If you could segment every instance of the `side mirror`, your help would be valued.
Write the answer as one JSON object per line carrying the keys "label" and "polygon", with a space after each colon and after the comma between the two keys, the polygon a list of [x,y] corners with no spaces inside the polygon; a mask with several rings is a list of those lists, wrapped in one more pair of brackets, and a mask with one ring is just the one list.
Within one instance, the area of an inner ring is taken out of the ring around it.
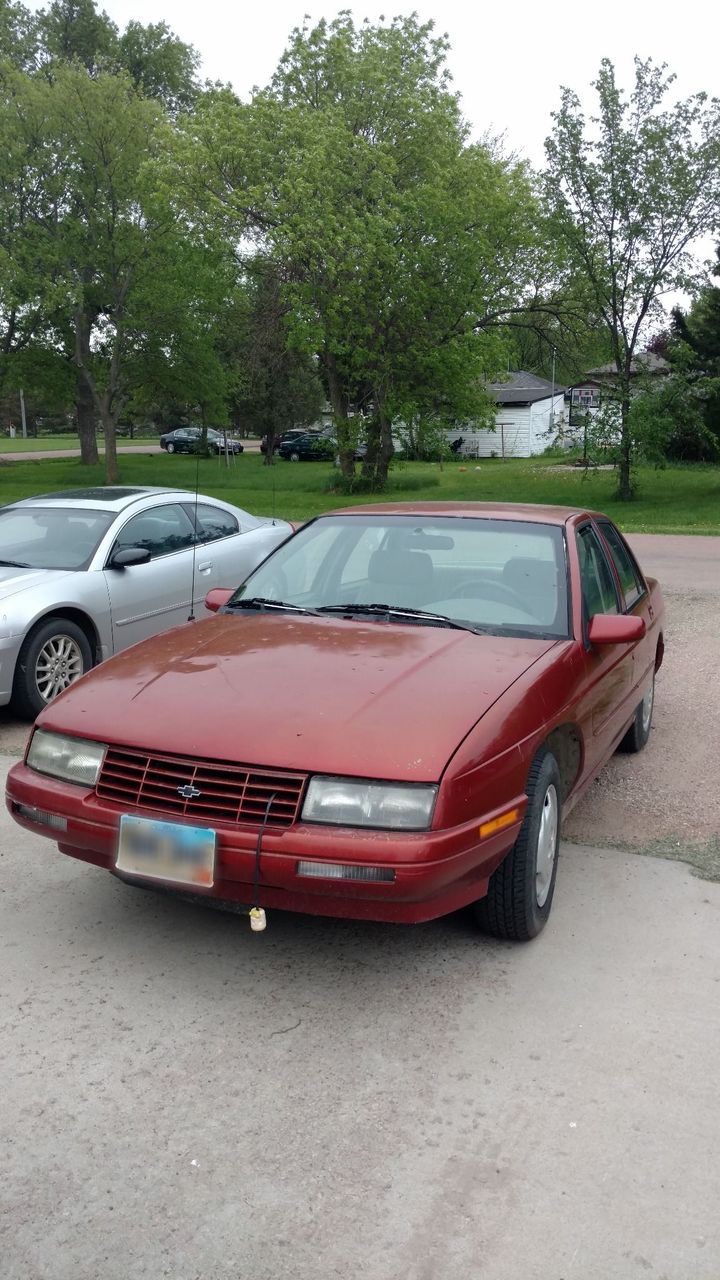
{"label": "side mirror", "polygon": [[151,552],[147,547],[131,546],[116,550],[109,563],[111,568],[122,569],[146,563],[150,561],[151,557]]}
{"label": "side mirror", "polygon": [[219,587],[210,589],[205,598],[205,608],[209,611],[215,613],[225,606],[234,593],[234,589],[222,588]]}
{"label": "side mirror", "polygon": [[642,639],[646,632],[646,626],[643,618],[631,615],[620,615],[598,614],[591,619],[588,631],[588,639],[591,644],[598,645],[629,643]]}

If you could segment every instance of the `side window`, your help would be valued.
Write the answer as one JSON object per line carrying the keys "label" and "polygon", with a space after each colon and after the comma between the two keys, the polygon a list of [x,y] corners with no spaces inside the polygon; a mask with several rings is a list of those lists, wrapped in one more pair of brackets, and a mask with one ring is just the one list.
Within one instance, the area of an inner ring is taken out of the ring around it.
{"label": "side window", "polygon": [[629,610],[644,593],[644,587],[635,566],[630,553],[617,529],[610,522],[599,522],[599,526],[608,544],[620,581],[625,599],[626,606]]}
{"label": "side window", "polygon": [[169,504],[133,516],[120,532],[115,545],[115,550],[127,547],[144,547],[150,550],[153,559],[185,549],[192,546],[194,539],[192,524],[182,507],[176,504]]}
{"label": "side window", "polygon": [[[202,543],[213,541],[234,535],[240,532],[238,521],[229,513],[219,508],[203,504],[199,504],[197,508],[197,527],[198,541]],[[189,513],[192,519],[194,508],[190,508]]]}
{"label": "side window", "polygon": [[583,602],[586,617],[588,621],[597,614],[617,614],[618,606],[614,580],[599,539],[593,528],[588,525],[578,531],[578,546]]}

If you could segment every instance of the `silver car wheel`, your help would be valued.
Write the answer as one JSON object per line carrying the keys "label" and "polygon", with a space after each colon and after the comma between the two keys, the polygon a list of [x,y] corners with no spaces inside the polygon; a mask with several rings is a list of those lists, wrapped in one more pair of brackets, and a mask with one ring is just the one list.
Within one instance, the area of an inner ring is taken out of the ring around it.
{"label": "silver car wheel", "polygon": [[547,787],[543,803],[538,834],[536,852],[536,899],[539,907],[543,907],[550,891],[557,848],[559,809],[556,787],[552,784]]}
{"label": "silver car wheel", "polygon": [[35,667],[35,682],[41,698],[46,702],[50,701],[84,673],[84,664],[82,652],[73,638],[67,635],[57,634],[49,639],[39,652]]}

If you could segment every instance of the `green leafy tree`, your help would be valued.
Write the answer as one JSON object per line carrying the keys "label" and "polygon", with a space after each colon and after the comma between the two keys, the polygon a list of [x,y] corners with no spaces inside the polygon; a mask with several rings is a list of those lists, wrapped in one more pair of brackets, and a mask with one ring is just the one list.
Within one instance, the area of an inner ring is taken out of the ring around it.
{"label": "green leafy tree", "polygon": [[499,158],[488,146],[471,145],[444,67],[447,43],[414,17],[357,29],[345,12],[333,22],[295,31],[270,86],[246,106],[224,93],[211,95],[184,128],[185,146],[177,176],[215,224],[247,246],[247,256],[262,253],[275,264],[282,286],[292,347],[315,355],[333,411],[346,475],[353,476],[354,410],[364,410],[368,445],[363,477],[370,488],[383,486],[392,452],[392,421],[399,415],[435,412],[439,402],[447,415],[481,411],[483,377],[495,374],[501,342],[494,331],[507,310],[519,304],[531,281],[537,209],[529,176],[522,167]]}
{"label": "green leafy tree", "polygon": [[636,59],[634,88],[627,99],[616,85],[613,65],[605,58],[594,86],[598,96],[598,114],[586,122],[577,95],[565,88],[547,145],[548,195],[569,260],[586,281],[609,338],[617,375],[615,389],[620,411],[619,495],[624,501],[632,498],[633,435],[630,416],[633,363],[642,346],[645,325],[659,315],[661,298],[666,293],[688,287],[694,276],[690,247],[696,239],[714,228],[720,217],[720,104],[701,93],[666,108],[663,104],[673,79],[660,68]]}
{"label": "green leafy tree", "polygon": [[[689,310],[685,313],[678,307],[673,313],[673,324],[667,348],[667,354],[674,369],[680,363],[696,386],[703,403],[703,418],[706,426],[720,446],[720,287],[709,283],[703,286]],[[717,249],[717,263],[713,270],[714,277],[720,277],[720,248]]]}

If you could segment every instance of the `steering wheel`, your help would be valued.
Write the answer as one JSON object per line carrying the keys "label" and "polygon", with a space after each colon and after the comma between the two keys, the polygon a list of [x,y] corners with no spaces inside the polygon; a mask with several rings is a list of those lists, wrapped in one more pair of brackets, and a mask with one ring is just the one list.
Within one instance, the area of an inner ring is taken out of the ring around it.
{"label": "steering wheel", "polygon": [[518,592],[503,583],[475,577],[465,579],[458,583],[448,598],[473,598],[493,600],[503,603],[509,603],[527,612],[525,604]]}

